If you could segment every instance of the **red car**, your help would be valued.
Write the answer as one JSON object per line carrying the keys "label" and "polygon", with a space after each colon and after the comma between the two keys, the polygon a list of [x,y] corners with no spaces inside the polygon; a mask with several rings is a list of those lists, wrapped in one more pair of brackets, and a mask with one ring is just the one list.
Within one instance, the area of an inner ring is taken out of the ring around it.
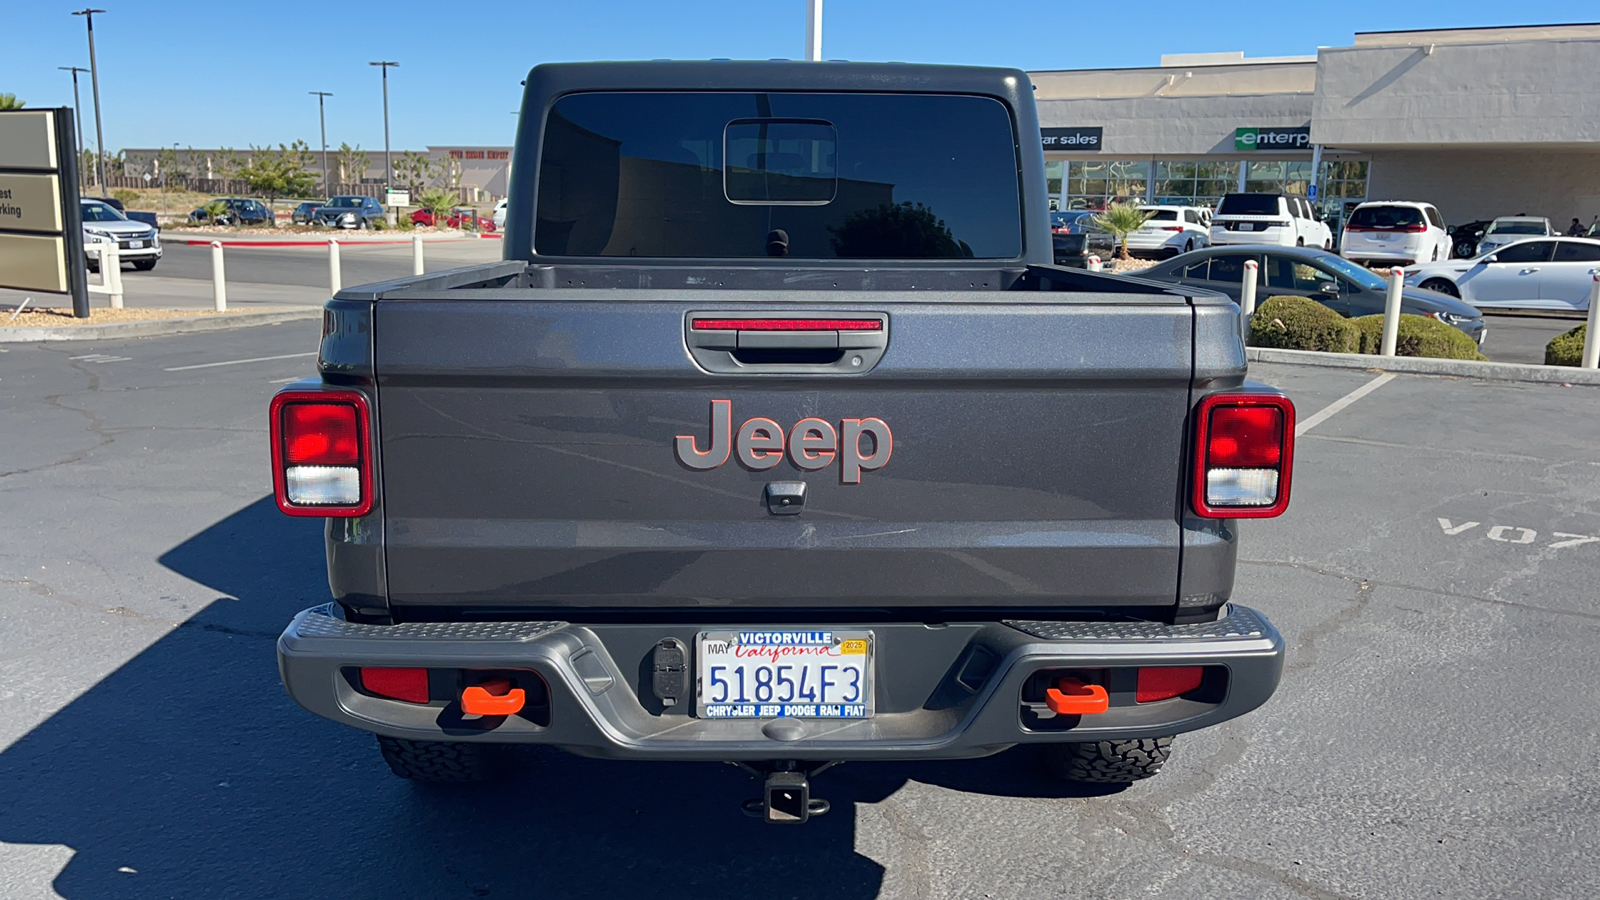
{"label": "red car", "polygon": [[[426,226],[432,226],[435,221],[433,212],[426,209],[418,209],[412,213],[411,219],[414,224]],[[447,228],[462,228],[467,222],[467,216],[462,211],[454,211],[446,221]],[[496,228],[491,218],[476,216],[476,230],[480,232],[495,232]]]}

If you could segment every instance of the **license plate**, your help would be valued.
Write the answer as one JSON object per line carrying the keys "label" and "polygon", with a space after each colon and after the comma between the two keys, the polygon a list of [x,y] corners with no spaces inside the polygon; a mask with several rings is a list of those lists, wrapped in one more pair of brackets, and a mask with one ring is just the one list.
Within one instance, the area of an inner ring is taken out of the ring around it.
{"label": "license plate", "polygon": [[1377,233],[1375,236],[1378,241],[1383,242],[1389,242],[1394,240],[1396,236],[1392,234],[1382,233]]}
{"label": "license plate", "polygon": [[1254,231],[1256,227],[1254,223],[1245,222],[1239,224],[1239,231]]}
{"label": "license plate", "polygon": [[704,632],[697,635],[697,716],[709,719],[821,718],[826,719],[861,719],[873,716],[872,672],[873,634],[869,631],[753,630]]}
{"label": "license plate", "polygon": [[129,249],[141,249],[145,246],[145,242],[141,240],[137,240],[133,241],[129,241],[127,245]]}

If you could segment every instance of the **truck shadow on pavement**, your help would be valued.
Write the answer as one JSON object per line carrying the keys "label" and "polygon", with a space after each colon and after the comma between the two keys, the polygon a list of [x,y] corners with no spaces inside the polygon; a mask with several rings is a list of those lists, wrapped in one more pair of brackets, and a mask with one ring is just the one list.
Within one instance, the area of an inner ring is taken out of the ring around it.
{"label": "truck shadow on pavement", "polygon": [[515,897],[870,898],[878,896],[886,870],[856,851],[857,804],[882,803],[911,779],[964,791],[1017,796],[1086,796],[1070,789],[1043,790],[1028,756],[1014,752],[974,762],[912,765],[852,764],[818,778],[815,793],[834,802],[834,812],[799,828],[770,827],[741,814],[738,803],[760,790],[756,779],[732,767],[713,764],[642,764],[582,759],[552,750],[526,750],[517,776],[507,784],[453,788],[412,784],[389,775],[370,736],[316,718],[291,703],[278,683],[273,640],[295,611],[327,599],[319,522],[283,517],[268,496],[217,523],[160,557],[162,565],[224,594],[0,754],[0,840],[15,844],[64,844],[75,853],[52,884],[60,895],[78,900],[112,897],[379,897],[384,898]]}

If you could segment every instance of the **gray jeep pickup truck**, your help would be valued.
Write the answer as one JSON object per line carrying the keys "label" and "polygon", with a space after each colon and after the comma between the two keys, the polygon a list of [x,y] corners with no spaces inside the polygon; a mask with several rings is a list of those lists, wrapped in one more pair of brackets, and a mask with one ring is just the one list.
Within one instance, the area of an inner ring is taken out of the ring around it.
{"label": "gray jeep pickup truck", "polygon": [[326,306],[317,377],[286,387],[270,404],[276,502],[289,515],[324,517],[332,602],[298,614],[277,643],[286,690],[310,712],[371,732],[396,775],[431,781],[477,780],[498,768],[511,744],[545,744],[600,758],[735,762],[766,780],[745,811],[778,823],[825,812],[810,779],[837,761],[975,758],[1029,743],[1066,779],[1126,783],[1157,772],[1175,735],[1234,718],[1265,703],[1280,678],[1284,642],[1265,617],[1232,599],[1239,519],[1278,516],[1288,504],[1295,410],[1280,391],[1248,383],[1237,308],[1222,295],[1053,266],[1043,160],[1030,83],[1023,71],[893,64],[766,62],[543,64],[529,74],[517,137],[503,261],[340,291]]}

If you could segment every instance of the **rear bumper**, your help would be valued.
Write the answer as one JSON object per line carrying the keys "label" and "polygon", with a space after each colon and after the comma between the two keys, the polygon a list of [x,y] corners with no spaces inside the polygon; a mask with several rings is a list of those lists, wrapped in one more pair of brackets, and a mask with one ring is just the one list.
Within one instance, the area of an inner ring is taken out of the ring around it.
{"label": "rear bumper", "polygon": [[[280,672],[290,697],[313,713],[363,730],[406,739],[548,744],[589,756],[628,759],[733,760],[799,759],[836,760],[967,758],[989,755],[1020,743],[1076,742],[1165,736],[1215,725],[1261,706],[1277,687],[1285,654],[1282,638],[1263,615],[1235,604],[1216,622],[1174,626],[1139,622],[1008,621],[979,623],[850,625],[874,631],[877,715],[867,720],[713,720],[694,718],[692,697],[667,710],[648,692],[649,649],[664,636],[691,642],[699,630],[728,628],[718,625],[576,625],[558,621],[421,623],[386,626],[349,623],[330,605],[303,611],[277,642]],[[524,673],[522,681],[542,694],[538,713],[472,721],[452,699],[416,704],[371,695],[358,689],[354,669],[365,666]],[[1024,698],[1044,669],[1105,670],[1112,708],[1098,715],[1056,716]],[[1153,703],[1134,702],[1135,666],[1206,666],[1207,682],[1202,692]]]}

